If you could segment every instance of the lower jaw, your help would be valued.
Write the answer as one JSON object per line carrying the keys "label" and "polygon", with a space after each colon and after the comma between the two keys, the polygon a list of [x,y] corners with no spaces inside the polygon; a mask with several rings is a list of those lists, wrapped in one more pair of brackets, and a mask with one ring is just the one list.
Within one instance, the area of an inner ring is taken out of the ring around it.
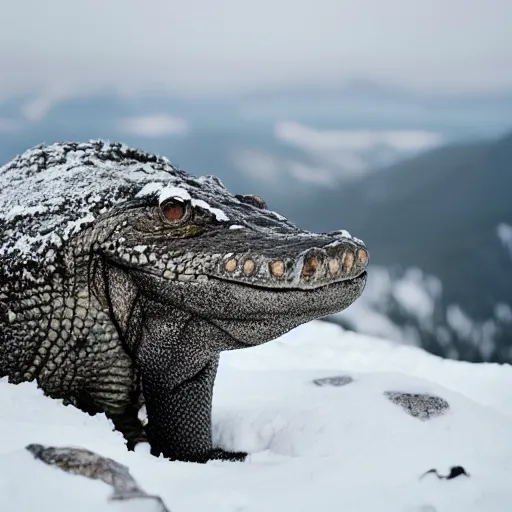
{"label": "lower jaw", "polygon": [[180,282],[141,272],[139,275],[146,281],[145,286],[141,281],[141,292],[147,285],[159,302],[165,302],[171,306],[205,318],[210,318],[222,321],[238,321],[242,322],[271,320],[278,316],[319,318],[343,310],[355,301],[363,292],[367,276],[366,271],[352,279],[332,283],[312,289],[290,288],[274,288],[237,282],[210,276],[208,281],[199,283],[194,281]]}

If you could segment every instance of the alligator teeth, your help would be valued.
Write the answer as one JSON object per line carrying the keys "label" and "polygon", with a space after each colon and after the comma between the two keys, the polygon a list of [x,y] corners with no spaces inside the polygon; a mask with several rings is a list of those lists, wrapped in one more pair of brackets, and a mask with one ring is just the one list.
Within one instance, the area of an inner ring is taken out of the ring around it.
{"label": "alligator teeth", "polygon": [[358,258],[359,262],[363,265],[366,265],[368,262],[368,254],[366,250],[361,248],[358,252]]}
{"label": "alligator teeth", "polygon": [[270,270],[271,272],[275,277],[280,278],[284,275],[285,269],[284,261],[278,260],[271,263],[270,264]]}
{"label": "alligator teeth", "polygon": [[320,260],[315,256],[312,256],[306,260],[303,267],[302,274],[305,277],[311,277],[316,271],[320,266],[321,264]]}
{"label": "alligator teeth", "polygon": [[331,274],[335,274],[339,271],[340,267],[339,261],[338,260],[333,258],[328,261],[328,267]]}
{"label": "alligator teeth", "polygon": [[354,256],[352,252],[347,251],[344,255],[344,267],[346,271],[346,272],[350,272],[353,266],[354,262]]}
{"label": "alligator teeth", "polygon": [[252,260],[249,259],[244,262],[243,269],[245,274],[250,275],[254,273],[256,266],[253,260]]}
{"label": "alligator teeth", "polygon": [[225,270],[229,272],[233,272],[236,268],[237,267],[237,263],[236,259],[232,258],[226,262],[224,266]]}

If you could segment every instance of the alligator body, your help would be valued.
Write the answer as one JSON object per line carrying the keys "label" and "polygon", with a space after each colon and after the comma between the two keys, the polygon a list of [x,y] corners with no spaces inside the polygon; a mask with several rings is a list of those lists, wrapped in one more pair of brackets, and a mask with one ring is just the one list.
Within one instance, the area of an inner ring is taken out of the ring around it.
{"label": "alligator body", "polygon": [[[34,147],[0,169],[0,376],[7,376],[12,384],[35,380],[45,393],[92,414],[104,411],[131,446],[147,438],[153,454],[173,459],[204,462],[212,458],[243,458],[244,454],[227,454],[211,446],[211,410],[213,386],[220,351],[254,346],[268,341],[309,320],[343,310],[361,294],[365,284],[368,254],[364,244],[344,231],[322,234],[305,232],[267,208],[260,197],[230,194],[215,176],[194,177],[172,166],[168,160],[116,143],[97,142],[67,143]],[[138,418],[138,410],[145,403],[149,420],[145,428]]]}

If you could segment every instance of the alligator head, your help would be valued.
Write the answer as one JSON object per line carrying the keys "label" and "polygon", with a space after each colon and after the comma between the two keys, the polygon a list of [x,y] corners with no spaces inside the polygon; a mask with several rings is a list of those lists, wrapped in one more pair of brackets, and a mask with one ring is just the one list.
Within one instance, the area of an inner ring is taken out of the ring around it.
{"label": "alligator head", "polygon": [[350,236],[346,231],[319,234],[303,231],[276,213],[267,209],[263,200],[257,197],[230,194],[217,179],[212,177],[201,180],[199,187],[184,182],[179,185],[147,184],[133,200],[125,202],[97,220],[95,228],[101,241],[97,249],[104,259],[114,295],[110,298],[115,315],[126,334],[132,327],[130,315],[135,312],[134,301],[144,297],[146,309],[150,303],[165,305],[166,325],[172,324],[172,332],[191,341],[196,338],[223,350],[264,343],[307,321],[343,310],[359,297],[364,288],[369,255],[363,242]]}

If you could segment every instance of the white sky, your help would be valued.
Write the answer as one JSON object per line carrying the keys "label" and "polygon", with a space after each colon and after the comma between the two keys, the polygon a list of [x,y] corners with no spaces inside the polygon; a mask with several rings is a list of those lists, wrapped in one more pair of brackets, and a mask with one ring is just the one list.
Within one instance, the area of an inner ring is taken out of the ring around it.
{"label": "white sky", "polygon": [[330,85],[349,79],[364,78],[426,90],[477,90],[512,86],[512,0],[144,0],[3,0],[0,12],[0,95],[4,96],[28,90],[37,90],[59,95],[69,91],[86,93],[94,88],[114,87],[127,92],[158,88],[174,93],[204,95],[233,92],[246,89],[283,88],[293,85]]}

